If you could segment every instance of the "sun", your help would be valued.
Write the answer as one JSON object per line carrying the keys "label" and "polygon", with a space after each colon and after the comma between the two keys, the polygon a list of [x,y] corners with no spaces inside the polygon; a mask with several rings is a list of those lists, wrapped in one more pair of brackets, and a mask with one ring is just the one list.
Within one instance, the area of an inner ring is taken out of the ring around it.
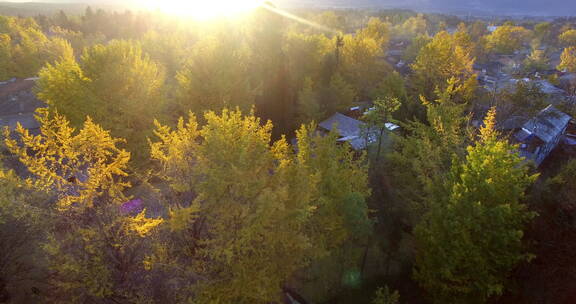
{"label": "sun", "polygon": [[264,0],[145,0],[147,1],[146,5],[148,9],[159,10],[165,13],[191,17],[200,20],[207,20],[222,17],[231,17],[243,14],[251,11],[263,4]]}

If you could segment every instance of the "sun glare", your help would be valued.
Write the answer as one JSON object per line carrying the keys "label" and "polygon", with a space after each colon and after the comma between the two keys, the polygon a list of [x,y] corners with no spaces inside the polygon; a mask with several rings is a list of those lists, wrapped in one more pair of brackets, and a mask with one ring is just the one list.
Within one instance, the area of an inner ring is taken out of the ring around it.
{"label": "sun glare", "polygon": [[252,11],[262,4],[264,0],[147,0],[147,8],[154,10],[159,10],[165,13],[183,16],[187,16],[201,20],[207,20],[222,17],[231,17]]}

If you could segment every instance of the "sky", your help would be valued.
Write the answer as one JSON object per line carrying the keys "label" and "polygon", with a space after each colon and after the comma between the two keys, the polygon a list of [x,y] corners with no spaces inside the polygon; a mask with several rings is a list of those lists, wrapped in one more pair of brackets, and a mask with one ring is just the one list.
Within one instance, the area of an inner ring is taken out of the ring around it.
{"label": "sky", "polygon": [[[431,10],[449,12],[453,12],[457,11],[461,13],[483,11],[495,14],[530,15],[552,15],[565,16],[567,15],[576,16],[576,0],[271,0],[280,6],[291,7],[296,6],[300,7],[304,6],[313,7],[367,7],[408,8],[427,11]],[[95,4],[126,4],[137,0],[11,0],[14,2],[51,2],[68,3],[75,2]]]}
{"label": "sky", "polygon": [[576,15],[576,0],[275,0],[284,3],[292,3],[296,2],[302,5],[312,5],[319,6],[330,5],[346,7],[355,6],[373,6],[396,7],[418,9],[422,10],[459,11],[487,11],[502,14],[510,14],[519,15],[523,14],[546,15]]}

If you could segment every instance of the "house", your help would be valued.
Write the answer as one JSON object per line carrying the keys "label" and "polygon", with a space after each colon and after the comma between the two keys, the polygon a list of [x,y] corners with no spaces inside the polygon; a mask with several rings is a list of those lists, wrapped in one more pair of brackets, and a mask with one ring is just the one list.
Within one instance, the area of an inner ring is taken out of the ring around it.
{"label": "house", "polygon": [[406,62],[403,59],[404,53],[404,49],[392,49],[388,50],[385,56],[388,63],[397,68],[400,69],[405,66],[406,66]]}
{"label": "house", "polygon": [[346,116],[340,113],[336,113],[323,122],[319,123],[318,127],[323,131],[330,132],[335,128],[339,135],[338,142],[348,142],[354,150],[359,151],[365,149],[369,143],[373,142],[374,138],[363,136],[365,125],[362,121]]}
{"label": "house", "polygon": [[0,128],[8,127],[14,129],[19,122],[23,127],[32,131],[33,132],[39,129],[39,125],[34,116],[36,109],[45,106],[45,104],[38,100],[32,90],[35,84],[36,78],[30,78],[28,79],[13,79],[9,81],[0,83]]}
{"label": "house", "polygon": [[549,55],[549,65],[554,68],[561,64],[561,58],[562,50],[557,51],[553,52]]}
{"label": "house", "polygon": [[[366,149],[368,145],[376,142],[379,134],[378,130],[367,130],[366,123],[339,113],[336,113],[326,120],[318,124],[319,130],[327,133],[332,131],[335,127],[339,135],[338,142],[348,142],[354,150],[359,151]],[[399,127],[391,123],[386,124],[387,129],[392,131],[398,129]]]}
{"label": "house", "polygon": [[504,67],[500,62],[492,61],[491,62],[485,63],[474,63],[473,68],[474,72],[478,75],[479,79],[479,81],[482,77],[486,76],[495,77],[499,77],[502,73],[502,71]]}
{"label": "house", "polygon": [[349,108],[345,115],[346,116],[356,119],[360,119],[364,114],[367,110],[373,107],[373,102],[371,101],[362,101],[360,102],[353,102],[353,106]]}
{"label": "house", "polygon": [[486,28],[488,32],[492,33],[496,31],[499,27],[500,26],[490,25],[488,26],[486,27],[488,28]]}
{"label": "house", "polygon": [[563,90],[555,86],[547,80],[535,80],[534,83],[536,83],[540,88],[543,93],[550,95],[564,95],[567,93]]}
{"label": "house", "polygon": [[518,72],[521,70],[523,61],[525,57],[525,55],[524,54],[520,54],[508,55],[503,54],[495,57],[493,60],[498,63],[502,66],[502,71],[509,74],[513,74]]}
{"label": "house", "polygon": [[569,124],[564,136],[564,140],[563,142],[565,151],[566,151],[572,154],[572,155],[576,155],[576,120],[572,120]]}
{"label": "house", "polygon": [[554,106],[550,105],[524,124],[521,129],[515,133],[512,140],[520,145],[520,155],[524,157],[528,160],[533,160],[538,167],[543,162],[559,143],[569,124],[571,117],[555,108]]}
{"label": "house", "polygon": [[574,87],[576,87],[576,73],[567,73],[559,77],[559,86],[565,90],[572,92],[574,91]]}

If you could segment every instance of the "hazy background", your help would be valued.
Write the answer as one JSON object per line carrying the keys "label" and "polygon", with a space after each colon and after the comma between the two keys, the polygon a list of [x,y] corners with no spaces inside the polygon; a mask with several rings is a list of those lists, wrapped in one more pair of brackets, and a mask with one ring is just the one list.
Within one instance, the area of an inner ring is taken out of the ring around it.
{"label": "hazy background", "polygon": [[276,0],[281,4],[286,5],[315,6],[354,7],[373,7],[396,8],[406,8],[425,11],[469,13],[482,13],[514,15],[557,15],[561,16],[570,15],[576,15],[576,0]]}
{"label": "hazy background", "polygon": [[[463,14],[498,15],[527,15],[550,16],[572,16],[576,15],[576,0],[271,0],[281,7],[291,8],[298,7],[335,8],[404,8],[427,12],[439,12]],[[95,6],[131,6],[139,0],[37,0],[32,2],[53,3],[72,5],[89,4]],[[15,0],[11,2],[31,2],[29,1]],[[0,0],[0,5],[8,5]]]}

